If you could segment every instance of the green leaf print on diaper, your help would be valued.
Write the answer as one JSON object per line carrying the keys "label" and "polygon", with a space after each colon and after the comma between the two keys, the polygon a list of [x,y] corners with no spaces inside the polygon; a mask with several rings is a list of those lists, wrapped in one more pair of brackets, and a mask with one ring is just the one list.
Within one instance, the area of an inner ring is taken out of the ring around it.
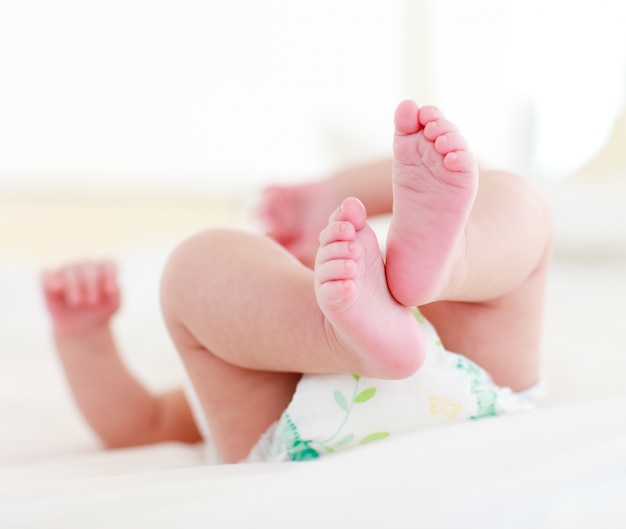
{"label": "green leaf print on diaper", "polygon": [[354,388],[351,396],[347,397],[338,389],[334,389],[333,396],[334,401],[341,410],[345,412],[342,420],[335,432],[328,438],[321,440],[310,439],[306,440],[301,439],[296,426],[287,414],[285,418],[292,435],[293,442],[292,447],[288,452],[292,461],[300,461],[318,458],[322,452],[332,453],[339,449],[357,444],[361,445],[381,440],[389,436],[389,432],[380,431],[371,433],[357,441],[354,433],[347,433],[343,431],[355,405],[366,403],[375,397],[377,391],[376,387],[372,386],[359,391],[359,384],[362,378],[358,375],[352,375],[354,382]]}
{"label": "green leaf print on diaper", "polygon": [[348,411],[348,405],[347,401],[345,397],[339,390],[335,390],[334,395],[334,399],[337,404],[342,410],[347,411]]}
{"label": "green leaf print on diaper", "polygon": [[376,388],[372,387],[371,387],[364,390],[355,397],[354,402],[357,403],[361,403],[365,402],[370,399],[374,396],[376,392]]}
{"label": "green leaf print on diaper", "polygon": [[426,320],[416,307],[411,307],[411,310],[416,320],[421,324],[425,324]]}
{"label": "green leaf print on diaper", "polygon": [[485,387],[485,383],[489,381],[487,373],[481,368],[470,360],[464,357],[458,357],[457,368],[464,370],[470,377],[470,391],[475,395],[477,402],[477,411],[475,415],[470,417],[471,421],[486,417],[497,415],[495,406],[497,398],[496,392]]}
{"label": "green leaf print on diaper", "polygon": [[390,434],[387,432],[375,432],[377,433],[370,434],[365,437],[361,440],[359,444],[361,445],[381,440],[387,438]]}
{"label": "green leaf print on diaper", "polygon": [[288,450],[288,455],[291,461],[305,461],[319,458],[319,452],[309,446],[312,441],[303,441],[300,436],[296,426],[288,413],[284,413],[281,419],[283,428],[287,431],[291,440],[291,446]]}

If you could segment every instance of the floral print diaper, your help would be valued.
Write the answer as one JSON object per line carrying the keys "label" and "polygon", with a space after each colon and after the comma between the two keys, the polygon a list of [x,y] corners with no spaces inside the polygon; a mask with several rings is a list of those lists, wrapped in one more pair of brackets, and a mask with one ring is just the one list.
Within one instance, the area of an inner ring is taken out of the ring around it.
{"label": "floral print diaper", "polygon": [[487,372],[465,357],[445,350],[433,328],[416,309],[415,314],[426,340],[427,352],[424,364],[413,376],[400,380],[382,380],[347,374],[331,375],[304,375],[298,385],[291,402],[278,421],[264,435],[251,452],[246,461],[300,461],[313,459],[351,447],[381,440],[414,430],[531,409],[539,395],[536,387],[519,394],[495,385]]}

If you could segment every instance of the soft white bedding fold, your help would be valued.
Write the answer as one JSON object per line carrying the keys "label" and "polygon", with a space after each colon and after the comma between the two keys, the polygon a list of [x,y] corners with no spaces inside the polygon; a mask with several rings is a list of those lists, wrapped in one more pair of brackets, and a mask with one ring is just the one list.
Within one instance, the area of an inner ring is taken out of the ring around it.
{"label": "soft white bedding fold", "polygon": [[[76,474],[60,477],[69,468],[60,461],[56,480],[0,488],[0,518],[3,526],[15,528],[48,527],[78,528],[199,527],[360,527],[418,527],[521,528],[566,527],[570,529],[597,527],[605,529],[624,527],[626,517],[621,509],[626,490],[626,395],[525,414],[456,425],[410,435],[309,463],[212,466],[143,471],[131,467],[126,475],[81,478]],[[164,455],[164,463],[178,448],[167,445],[152,449],[152,456]],[[175,457],[188,462],[192,460],[184,450]],[[42,466],[44,473],[51,470],[50,466]]]}

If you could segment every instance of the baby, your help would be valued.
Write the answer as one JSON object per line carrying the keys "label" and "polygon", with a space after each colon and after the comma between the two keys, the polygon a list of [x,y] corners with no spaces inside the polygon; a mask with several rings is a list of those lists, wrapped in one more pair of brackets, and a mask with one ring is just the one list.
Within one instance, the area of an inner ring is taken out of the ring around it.
{"label": "baby", "polygon": [[[544,291],[551,250],[551,222],[545,203],[526,180],[497,171],[479,171],[465,139],[437,108],[406,101],[397,106],[392,161],[339,173],[331,179],[302,186],[268,188],[262,213],[270,237],[229,229],[209,229],[183,242],[171,255],[163,275],[161,297],[164,320],[188,373],[219,458],[225,462],[307,459],[426,426],[529,409],[540,377],[540,345]],[[119,357],[109,323],[119,306],[120,296],[112,263],[81,263],[43,274],[43,288],[52,319],[56,345],[75,399],[86,419],[109,448],[167,441],[197,442],[203,438],[182,390],[154,396],[128,372]],[[384,258],[367,219],[366,210],[373,215],[392,211]]]}

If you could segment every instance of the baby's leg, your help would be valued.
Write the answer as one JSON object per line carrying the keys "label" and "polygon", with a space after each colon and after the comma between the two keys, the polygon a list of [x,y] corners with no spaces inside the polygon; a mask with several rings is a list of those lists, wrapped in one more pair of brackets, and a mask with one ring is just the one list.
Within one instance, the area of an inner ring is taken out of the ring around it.
{"label": "baby's leg", "polygon": [[537,380],[543,294],[551,244],[550,218],[544,203],[527,182],[506,173],[483,172],[479,187],[476,163],[458,129],[433,107],[418,108],[414,103],[406,102],[399,106],[396,115],[394,179],[394,216],[389,232],[387,252],[387,278],[391,292],[401,303],[423,305],[422,310],[438,330],[446,346],[475,360],[491,373],[498,382],[520,390]]}
{"label": "baby's leg", "polygon": [[392,294],[404,305],[417,306],[435,300],[451,281],[455,266],[464,254],[464,230],[475,198],[478,185],[478,171],[474,157],[467,149],[467,142],[436,108],[430,107],[419,108],[408,100],[397,107],[395,118],[393,181],[393,217],[387,240],[387,277]]}
{"label": "baby's leg", "polygon": [[322,231],[315,267],[315,283],[316,299],[325,316],[328,333],[336,337],[339,342],[345,344],[347,350],[356,351],[371,372],[380,378],[398,378],[416,371],[422,363],[425,351],[421,336],[412,311],[399,303],[391,296],[386,282],[384,265],[375,234],[366,221],[366,213],[362,204],[355,198],[347,198],[331,217],[329,225]]}
{"label": "baby's leg", "polygon": [[[211,230],[199,234],[182,243],[171,256],[164,274],[161,292],[163,312],[166,324],[196,392],[211,433],[211,439],[221,459],[227,463],[237,462],[246,456],[265,430],[278,419],[290,401],[300,376],[297,367],[300,354],[313,363],[315,356],[327,346],[315,332],[306,332],[306,323],[321,324],[319,309],[315,309],[311,270],[301,265],[285,250],[268,239],[247,233],[228,230]],[[273,356],[273,370],[267,365]]]}
{"label": "baby's leg", "polygon": [[424,315],[433,323],[447,348],[464,354],[486,369],[498,384],[517,390],[524,389],[537,382],[541,368],[541,336],[545,291],[551,255],[552,232],[550,214],[543,200],[527,181],[502,172],[484,170],[481,174],[480,189],[466,228],[466,257],[457,274],[466,280],[453,285],[440,300],[421,308]]}
{"label": "baby's leg", "polygon": [[202,233],[183,243],[172,255],[164,274],[162,290],[163,311],[168,328],[199,396],[218,452],[225,461],[235,461],[245,456],[264,430],[277,420],[291,399],[300,373],[353,373],[382,378],[405,377],[418,368],[425,354],[418,326],[410,310],[398,304],[387,291],[382,260],[375,236],[365,221],[365,210],[355,199],[347,200],[324,231],[315,273],[299,263],[283,248],[266,238],[231,230],[215,230]]}

